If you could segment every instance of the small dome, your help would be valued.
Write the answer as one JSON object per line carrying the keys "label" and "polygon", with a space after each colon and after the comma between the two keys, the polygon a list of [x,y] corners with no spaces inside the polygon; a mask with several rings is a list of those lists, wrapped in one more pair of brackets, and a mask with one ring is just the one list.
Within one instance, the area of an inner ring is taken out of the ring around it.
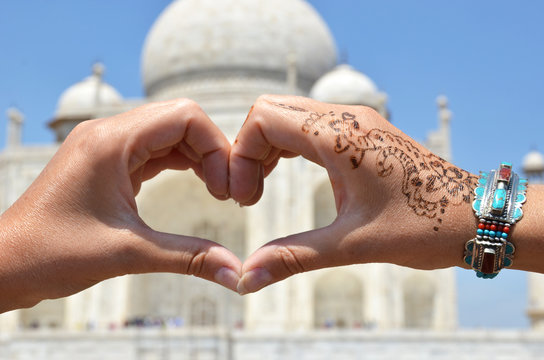
{"label": "small dome", "polygon": [[324,102],[351,105],[367,105],[379,110],[385,106],[386,95],[378,91],[377,87],[370,78],[346,64],[338,65],[338,66],[331,71],[322,76],[315,84],[310,92],[310,96],[315,99]]}
{"label": "small dome", "polygon": [[93,74],[80,82],[73,85],[63,92],[59,99],[55,116],[56,119],[71,118],[76,118],[92,116],[98,107],[104,107],[115,106],[121,104],[123,100],[122,96],[111,86],[102,80],[102,76],[105,68],[100,64],[93,65]]}
{"label": "small dome", "polygon": [[327,25],[313,7],[303,0],[178,0],[171,3],[163,12],[154,24],[147,36],[142,56],[142,76],[147,95],[160,98],[164,94],[176,94],[176,88],[199,77],[230,78],[234,76],[260,79],[264,78],[285,81],[288,54],[296,55],[298,79],[302,87],[308,91],[313,83],[325,72],[331,69],[336,62],[336,46]]}
{"label": "small dome", "polygon": [[535,174],[544,173],[544,157],[539,151],[533,150],[524,156],[522,165],[523,167],[523,171],[527,174]]}

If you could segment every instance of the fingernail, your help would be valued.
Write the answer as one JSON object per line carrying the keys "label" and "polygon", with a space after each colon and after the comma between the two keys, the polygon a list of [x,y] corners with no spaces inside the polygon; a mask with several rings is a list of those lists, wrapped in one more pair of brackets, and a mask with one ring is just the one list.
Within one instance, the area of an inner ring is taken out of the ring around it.
{"label": "fingernail", "polygon": [[272,282],[272,277],[270,273],[266,269],[262,268],[256,268],[243,275],[239,282],[238,281],[237,290],[240,295],[244,295],[250,293],[255,292],[268,285]]}
{"label": "fingernail", "polygon": [[220,284],[236,292],[237,290],[237,286],[240,280],[240,276],[233,270],[226,267],[221,267],[216,273],[214,277],[215,281]]}

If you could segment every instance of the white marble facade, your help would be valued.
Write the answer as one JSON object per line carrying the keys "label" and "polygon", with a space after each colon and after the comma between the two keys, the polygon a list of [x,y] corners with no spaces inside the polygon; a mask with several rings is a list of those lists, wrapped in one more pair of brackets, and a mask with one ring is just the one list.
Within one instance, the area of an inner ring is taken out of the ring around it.
{"label": "white marble facade", "polygon": [[[277,334],[292,332],[316,346],[312,352],[319,354],[319,331],[401,333],[407,329],[453,331],[458,326],[454,269],[426,272],[384,264],[368,264],[322,270],[299,275],[243,298],[216,285],[197,278],[170,274],[151,274],[114,278],[68,298],[44,301],[33,308],[14,311],[0,316],[0,359],[8,359],[5,354],[19,354],[17,358],[41,359],[60,342],[77,339],[75,348],[96,351],[94,358],[109,358],[92,345],[96,339],[107,340],[113,349],[133,346],[135,335],[141,344],[149,333],[151,347],[161,346],[157,341],[171,342],[168,337],[158,340],[152,331],[184,331],[187,337],[173,338],[189,347],[192,340],[218,345],[210,354],[193,358],[224,358],[222,350],[232,358],[257,358],[240,355],[251,346],[253,355],[267,336],[254,340],[249,334]],[[105,81],[103,66],[95,66],[90,76],[70,87],[60,96],[56,113],[50,125],[60,142],[76,124],[87,119],[115,114],[147,102],[175,97],[189,97],[197,101],[232,141],[252,104],[262,93],[286,93],[310,96],[323,101],[371,106],[387,117],[387,98],[367,76],[346,65],[337,66],[336,46],[328,28],[318,13],[305,0],[176,0],[167,7],[150,30],[143,50],[142,74],[146,92],[146,98],[127,100]],[[208,194],[204,185],[190,172],[164,172],[144,185],[137,199],[141,215],[154,229],[209,238],[227,246],[242,258],[271,239],[329,224],[336,214],[331,188],[325,170],[300,158],[282,161],[267,180],[262,200],[256,206],[240,208],[231,201],[219,202]],[[0,210],[6,210],[33,180],[58,148],[58,144],[36,147],[20,144],[21,115],[12,110],[9,115],[9,141],[0,155]],[[431,133],[426,145],[447,159],[451,156],[449,133],[450,114],[442,98],[439,102],[439,129]],[[285,341],[275,337],[268,346],[276,352],[269,359],[294,357],[297,351],[281,349]],[[232,343],[200,333],[211,329],[236,335]],[[95,335],[115,328],[119,338]],[[129,355],[123,358],[155,359],[159,356]],[[20,351],[22,342],[34,350]],[[376,339],[376,349],[384,346]],[[280,357],[282,350],[291,357]],[[131,355],[141,351],[133,347]],[[54,358],[74,358],[69,355]]]}

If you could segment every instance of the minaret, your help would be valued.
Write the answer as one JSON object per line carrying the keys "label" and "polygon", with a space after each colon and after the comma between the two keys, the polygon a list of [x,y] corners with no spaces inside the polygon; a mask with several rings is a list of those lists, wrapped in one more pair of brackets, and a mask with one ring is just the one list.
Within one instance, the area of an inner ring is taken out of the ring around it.
{"label": "minaret", "polygon": [[9,121],[8,124],[6,144],[6,148],[12,148],[19,147],[22,143],[22,127],[24,123],[24,116],[18,109],[14,108],[9,108],[6,113]]}
{"label": "minaret", "polygon": [[438,115],[439,121],[440,126],[439,131],[442,137],[443,157],[451,161],[452,156],[451,153],[451,144],[450,125],[452,114],[448,107],[448,100],[446,96],[442,95],[437,97],[437,102],[439,109]]}
{"label": "minaret", "polygon": [[[531,321],[531,325],[533,329],[544,330],[544,274],[528,273],[528,281],[529,301],[527,313]],[[529,180],[529,184],[540,184],[544,183],[544,157],[540,152],[533,150],[524,156],[522,164],[524,174]]]}
{"label": "minaret", "polygon": [[441,95],[437,97],[438,113],[439,127],[437,130],[429,132],[427,139],[424,144],[432,152],[449,161],[452,161],[451,143],[450,134],[450,125],[452,114],[448,107],[448,100],[446,96]]}

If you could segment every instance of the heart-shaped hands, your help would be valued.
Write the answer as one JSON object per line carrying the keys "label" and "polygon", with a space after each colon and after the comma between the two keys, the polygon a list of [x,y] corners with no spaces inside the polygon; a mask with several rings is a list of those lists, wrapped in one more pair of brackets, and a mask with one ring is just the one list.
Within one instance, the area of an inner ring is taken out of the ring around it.
{"label": "heart-shaped hands", "polygon": [[[105,279],[129,273],[170,272],[195,275],[243,293],[252,292],[296,273],[325,267],[368,262],[388,262],[420,268],[434,268],[462,265],[460,251],[473,230],[469,225],[459,230],[459,224],[474,223],[468,200],[477,178],[430,153],[369,108],[326,104],[300,97],[264,96],[256,102],[232,147],[219,129],[193,101],[181,100],[150,104],[112,118],[88,121],[76,127],[41,174],[25,193],[0,219],[0,311],[33,305],[42,299],[71,295]],[[265,176],[272,171],[280,158],[300,155],[326,168],[333,187],[338,216],[330,226],[272,241],[256,251],[243,264],[230,250],[208,240],[157,232],[148,227],[138,215],[135,199],[142,183],[165,169],[192,169],[206,184],[211,194],[220,199],[232,198],[244,205],[255,204],[262,195]]]}

